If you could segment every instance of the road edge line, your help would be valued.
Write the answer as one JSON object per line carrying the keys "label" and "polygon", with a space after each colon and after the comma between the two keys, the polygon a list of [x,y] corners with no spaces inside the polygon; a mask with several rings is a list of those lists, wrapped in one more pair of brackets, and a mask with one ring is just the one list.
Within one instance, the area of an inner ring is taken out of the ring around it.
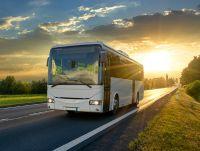
{"label": "road edge line", "polygon": [[105,124],[85,134],[75,139],[64,145],[60,146],[60,147],[55,149],[54,151],[65,151],[70,149],[74,147],[79,144],[95,135],[104,130],[110,127],[124,119],[134,113],[138,111],[138,109],[135,109],[131,111],[120,117]]}
{"label": "road edge line", "polygon": [[[89,132],[69,142],[53,150],[54,151],[65,151],[69,150],[73,148],[79,144],[94,136],[99,133],[116,124],[122,120],[126,118],[132,114],[137,113],[135,112],[140,111],[140,109],[138,108],[135,109],[125,114],[120,117],[109,122]],[[151,105],[165,96],[169,95],[171,93],[177,89],[178,88],[174,88],[174,89],[165,94],[162,95],[158,98],[151,103],[147,103],[145,108]],[[142,111],[144,109],[143,107]]]}

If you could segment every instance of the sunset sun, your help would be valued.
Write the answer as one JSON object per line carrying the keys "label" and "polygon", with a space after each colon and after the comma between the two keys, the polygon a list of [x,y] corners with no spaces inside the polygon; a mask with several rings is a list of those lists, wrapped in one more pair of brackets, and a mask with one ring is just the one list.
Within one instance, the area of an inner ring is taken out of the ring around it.
{"label": "sunset sun", "polygon": [[0,4],[0,141],[0,151],[9,150],[18,150],[22,151],[31,150],[53,150],[57,151],[74,150],[102,151],[127,150],[133,151],[138,150],[200,150],[200,27],[200,0],[20,0],[2,0]]}
{"label": "sunset sun", "polygon": [[167,51],[155,51],[153,52],[145,53],[141,55],[138,56],[138,60],[140,60],[140,61],[144,66],[144,70],[147,72],[166,72],[170,70],[171,64],[171,60],[170,53]]}

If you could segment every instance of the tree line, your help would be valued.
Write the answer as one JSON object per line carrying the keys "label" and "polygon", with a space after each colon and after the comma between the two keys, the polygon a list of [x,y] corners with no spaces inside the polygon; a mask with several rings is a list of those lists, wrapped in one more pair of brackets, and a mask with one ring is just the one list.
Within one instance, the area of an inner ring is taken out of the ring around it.
{"label": "tree line", "polygon": [[[47,91],[47,81],[44,79],[36,81],[29,82],[17,81],[14,76],[7,76],[6,78],[1,81],[0,82],[0,94],[45,94]],[[176,79],[171,78],[167,78],[159,77],[160,78],[144,79],[144,87],[146,90],[151,89],[162,88],[175,85]]]}
{"label": "tree line", "polygon": [[165,77],[167,78],[161,77],[148,79],[144,79],[144,88],[145,90],[154,89],[168,87],[172,86],[179,81],[177,80],[179,79],[172,78],[168,78],[168,76]]}
{"label": "tree line", "polygon": [[200,54],[199,56],[195,56],[188,65],[182,72],[182,74],[180,80],[181,84],[184,85],[194,82],[196,80],[200,80]]}
{"label": "tree line", "polygon": [[6,78],[0,81],[0,94],[43,94],[47,92],[47,83],[45,79],[40,80],[36,81],[28,82],[17,81],[14,77],[15,76],[7,76]]}
{"label": "tree line", "polygon": [[198,101],[200,101],[200,54],[199,56],[195,56],[190,62],[186,68],[182,71],[182,74],[180,80],[181,84],[184,85],[185,88],[187,93],[188,94]]}

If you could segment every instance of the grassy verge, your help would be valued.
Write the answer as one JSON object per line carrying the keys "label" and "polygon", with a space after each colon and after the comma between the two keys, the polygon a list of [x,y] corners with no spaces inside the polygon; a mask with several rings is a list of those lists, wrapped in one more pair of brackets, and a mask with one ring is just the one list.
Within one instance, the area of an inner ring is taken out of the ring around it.
{"label": "grassy verge", "polygon": [[129,143],[129,149],[132,150],[150,151],[153,150],[180,151],[195,151],[200,149],[200,103],[199,103],[185,93],[184,90],[179,90],[171,99],[156,117],[150,122],[145,130],[139,134],[138,138],[134,140]]}
{"label": "grassy verge", "polygon": [[19,105],[28,104],[39,103],[46,102],[47,98],[46,100],[46,95],[44,94],[35,94],[33,95],[0,95],[0,107],[4,107],[15,106]]}
{"label": "grassy verge", "polygon": [[200,102],[200,80],[197,80],[185,86],[186,88],[186,93],[195,99],[199,102]]}

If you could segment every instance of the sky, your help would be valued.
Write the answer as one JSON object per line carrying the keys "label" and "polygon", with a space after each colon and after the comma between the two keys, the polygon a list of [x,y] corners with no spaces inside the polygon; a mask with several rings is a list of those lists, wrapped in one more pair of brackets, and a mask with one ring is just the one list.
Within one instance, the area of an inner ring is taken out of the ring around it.
{"label": "sky", "polygon": [[80,42],[102,41],[116,49],[124,51],[132,58],[138,61],[144,65],[145,77],[148,78],[163,76],[167,73],[171,76],[176,77],[180,77],[182,71],[194,56],[200,55],[200,0],[107,0],[19,0],[8,0],[0,3],[0,80],[8,75],[12,75],[21,80],[32,80],[46,78],[47,74],[46,60],[51,47],[58,44],[66,44]]}

